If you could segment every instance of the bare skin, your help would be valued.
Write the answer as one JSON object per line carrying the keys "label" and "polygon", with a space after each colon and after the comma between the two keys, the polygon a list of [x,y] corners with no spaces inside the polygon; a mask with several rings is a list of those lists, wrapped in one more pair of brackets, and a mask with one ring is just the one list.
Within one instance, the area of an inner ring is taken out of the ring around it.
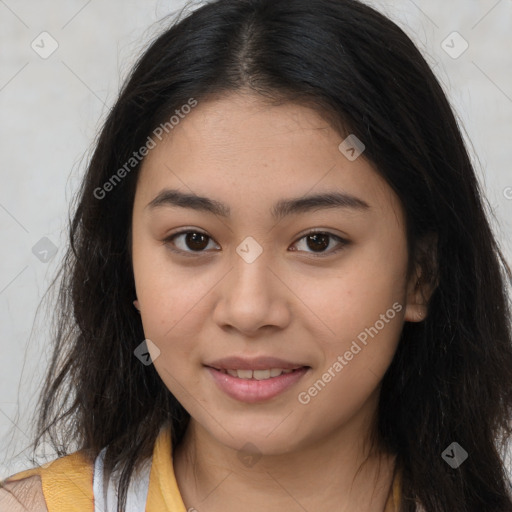
{"label": "bare skin", "polygon": [[0,489],[0,512],[48,512],[43,493],[41,483],[41,479],[39,475],[34,475],[20,480],[7,483]]}
{"label": "bare skin", "polygon": [[[234,94],[199,103],[146,158],[139,176],[133,210],[133,266],[137,295],[136,306],[140,311],[145,334],[161,351],[153,364],[165,384],[192,416],[189,428],[173,459],[176,478],[186,506],[199,512],[264,511],[334,510],[348,512],[382,511],[391,488],[394,456],[371,449],[368,440],[375,423],[381,381],[392,360],[404,322],[420,322],[427,316],[427,300],[432,290],[416,287],[420,270],[408,279],[406,273],[408,259],[404,215],[399,199],[363,155],[352,162],[337,148],[343,138],[312,110],[293,104],[269,106],[252,94]],[[222,391],[213,380],[207,362],[233,355],[248,357],[269,355],[310,367],[297,383],[274,398],[254,404],[234,399]],[[368,208],[319,208],[274,219],[270,210],[280,200],[327,192],[345,192],[367,203]],[[146,206],[165,188],[215,199],[230,208],[230,217],[167,204],[156,208]],[[247,237],[252,237],[263,252],[250,264],[235,251]],[[343,357],[365,329],[379,327],[353,357]],[[200,251],[184,234],[169,241],[170,236],[185,230],[206,235]],[[323,252],[306,236],[314,229],[329,233]],[[318,380],[329,381],[317,392],[309,391]],[[342,370],[333,369],[339,355],[344,359]]]}

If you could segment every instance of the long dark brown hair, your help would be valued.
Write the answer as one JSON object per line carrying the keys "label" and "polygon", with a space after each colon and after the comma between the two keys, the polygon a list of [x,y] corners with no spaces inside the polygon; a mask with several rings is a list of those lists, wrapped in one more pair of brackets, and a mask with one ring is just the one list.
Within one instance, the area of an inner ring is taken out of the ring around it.
{"label": "long dark brown hair", "polygon": [[[512,512],[510,484],[503,460],[511,432],[512,370],[511,310],[506,285],[512,276],[490,227],[489,213],[454,115],[434,74],[408,36],[393,22],[358,0],[215,0],[203,5],[165,30],[138,60],[102,128],[75,203],[69,231],[70,245],[59,275],[59,305],[53,356],[41,395],[34,447],[45,437],[63,456],[72,444],[94,456],[107,445],[106,471],[121,470],[119,512],[125,506],[126,490],[134,467],[150,455],[161,426],[170,422],[174,447],[181,441],[190,417],[162,382],[153,365],[144,366],[133,353],[144,337],[140,316],[134,308],[135,291],[131,255],[131,214],[140,163],[134,166],[104,197],[98,192],[144,143],[157,127],[191,99],[206,101],[210,95],[248,89],[272,102],[300,102],[314,107],[341,131],[354,134],[366,144],[365,155],[399,197],[406,213],[409,254],[417,256],[418,241],[428,234],[436,234],[435,258],[423,257],[424,278],[438,283],[429,305],[429,317],[421,323],[405,323],[396,354],[383,380],[378,411],[378,435],[394,454],[402,476],[401,512],[414,511],[417,499],[427,512]],[[459,468],[452,468],[441,455],[455,441],[469,454]]]}

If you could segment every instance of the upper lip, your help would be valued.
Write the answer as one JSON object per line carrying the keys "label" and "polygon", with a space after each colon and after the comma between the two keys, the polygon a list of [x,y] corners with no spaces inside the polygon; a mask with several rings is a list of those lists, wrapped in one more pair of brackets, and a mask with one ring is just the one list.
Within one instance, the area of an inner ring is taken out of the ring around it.
{"label": "upper lip", "polygon": [[277,368],[280,369],[295,369],[308,366],[300,363],[296,363],[273,357],[266,356],[251,358],[236,356],[232,356],[213,361],[205,365],[219,370],[223,369],[226,370],[230,369],[235,370],[261,370]]}

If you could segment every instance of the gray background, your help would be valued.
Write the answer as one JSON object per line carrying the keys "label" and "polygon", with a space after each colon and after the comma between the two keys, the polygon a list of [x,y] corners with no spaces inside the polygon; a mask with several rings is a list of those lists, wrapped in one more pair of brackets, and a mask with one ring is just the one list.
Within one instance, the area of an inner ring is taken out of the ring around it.
{"label": "gray background", "polygon": [[[117,94],[119,85],[144,47],[165,25],[156,21],[185,5],[185,1],[67,0],[0,0],[0,138],[1,148],[0,228],[2,235],[0,278],[0,386],[3,391],[0,401],[0,478],[27,468],[26,449],[32,434],[31,415],[49,356],[48,314],[42,310],[36,315],[37,308],[65,250],[69,203],[90,153],[94,138]],[[413,38],[435,71],[450,99],[467,137],[476,167],[495,218],[493,225],[508,260],[512,261],[511,225],[512,221],[512,176],[510,164],[512,153],[512,0],[431,0],[424,2],[409,0],[368,1],[394,20]],[[465,43],[453,31],[460,33],[469,46],[463,54]],[[47,57],[52,44],[58,44],[56,51]],[[39,35],[46,30],[51,36]]]}

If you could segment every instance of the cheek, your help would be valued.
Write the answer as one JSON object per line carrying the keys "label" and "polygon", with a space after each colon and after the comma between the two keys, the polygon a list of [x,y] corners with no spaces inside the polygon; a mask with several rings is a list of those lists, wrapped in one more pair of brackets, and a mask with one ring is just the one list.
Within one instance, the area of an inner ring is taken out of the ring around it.
{"label": "cheek", "polygon": [[314,381],[320,377],[320,388],[327,380],[330,392],[323,392],[319,404],[325,399],[328,407],[327,396],[334,392],[330,399],[335,400],[336,393],[349,394],[348,402],[355,406],[375,389],[392,360],[400,338],[405,310],[404,284],[407,257],[405,245],[398,236],[391,251],[382,242],[369,244],[346,259],[334,275],[303,288],[304,303],[313,304],[321,323],[315,320],[317,339],[323,352],[322,367],[316,372]]}
{"label": "cheek", "polygon": [[374,297],[365,301],[362,295],[357,295],[357,304],[345,309],[331,306],[329,311],[324,310],[327,320],[336,332],[336,341],[325,340],[320,343],[323,354],[323,360],[321,365],[300,389],[301,394],[297,398],[303,408],[316,411],[315,418],[321,418],[321,428],[326,430],[350,419],[375,394],[384,375],[392,361],[399,341],[403,323],[404,308],[398,301],[392,302],[385,292],[378,301]]}
{"label": "cheek", "polygon": [[160,242],[153,239],[147,235],[142,234],[134,239],[133,252],[133,268],[137,298],[141,306],[141,316],[145,334],[148,338],[158,340],[161,344],[175,329],[194,309],[209,288],[210,277],[200,275],[198,267],[179,265],[172,261],[170,251]]}
{"label": "cheek", "polygon": [[169,340],[181,336],[186,336],[191,323],[193,323],[199,313],[201,300],[205,298],[209,288],[207,279],[201,281],[180,271],[170,272],[168,268],[159,272],[156,266],[151,271],[141,276],[137,289],[138,296],[142,306],[142,318],[145,334],[149,337],[154,337],[160,344],[168,344]]}
{"label": "cheek", "polygon": [[[393,250],[386,250],[379,241],[375,241],[346,254],[337,267],[327,272],[303,273],[300,278],[290,275],[288,280],[293,283],[293,289],[303,305],[303,318],[309,318],[310,329],[316,332],[317,338],[325,340],[328,344],[345,343],[351,339],[355,339],[364,329],[373,326],[396,302],[404,308],[405,275],[407,260],[406,248],[397,240]],[[388,316],[397,314],[396,307]]]}
{"label": "cheek", "polygon": [[159,354],[153,361],[156,370],[165,385],[182,404],[189,404],[190,392],[199,383],[196,368],[201,360],[198,341],[198,336],[207,306],[205,297],[210,287],[206,279],[194,278],[181,271],[172,271],[168,268],[154,266],[140,274],[138,293],[142,308],[141,316],[145,336],[158,346]]}
{"label": "cheek", "polygon": [[159,252],[164,254],[139,254],[140,258],[134,258],[134,270],[136,278],[137,295],[141,306],[141,318],[145,337],[153,342],[159,349],[159,355],[154,361],[155,368],[166,385],[177,398],[181,398],[181,386],[195,386],[196,368],[201,362],[201,347],[199,341],[205,323],[211,315],[211,291],[222,276],[215,272],[202,270],[198,267],[179,266],[171,262],[164,249],[160,247]]}

